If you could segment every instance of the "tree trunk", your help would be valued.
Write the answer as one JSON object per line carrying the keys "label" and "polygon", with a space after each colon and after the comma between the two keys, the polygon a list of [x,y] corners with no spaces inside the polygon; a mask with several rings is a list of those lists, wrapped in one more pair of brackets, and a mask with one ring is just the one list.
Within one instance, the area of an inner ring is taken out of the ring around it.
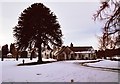
{"label": "tree trunk", "polygon": [[16,60],[17,62],[18,60],[18,55],[17,53]]}
{"label": "tree trunk", "polygon": [[33,50],[31,53],[30,60],[32,60],[33,56]]}
{"label": "tree trunk", "polygon": [[32,60],[32,54],[30,57],[30,60]]}
{"label": "tree trunk", "polygon": [[43,63],[42,58],[41,47],[41,46],[40,44],[38,51],[38,63]]}
{"label": "tree trunk", "polygon": [[18,54],[18,50],[17,49],[16,57],[16,61],[18,61],[18,56],[19,58]]}

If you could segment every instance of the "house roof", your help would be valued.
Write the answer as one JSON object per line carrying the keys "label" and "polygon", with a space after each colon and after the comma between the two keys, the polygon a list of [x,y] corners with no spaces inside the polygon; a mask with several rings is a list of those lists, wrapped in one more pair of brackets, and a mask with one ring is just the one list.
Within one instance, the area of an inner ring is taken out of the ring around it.
{"label": "house roof", "polygon": [[91,46],[84,46],[80,47],[69,47],[72,51],[76,52],[87,51],[88,51],[94,47]]}
{"label": "house roof", "polygon": [[57,55],[61,54],[66,48],[70,48],[67,46],[68,47],[62,46],[61,49],[55,54]]}
{"label": "house roof", "polygon": [[61,54],[64,50],[65,52],[65,49],[67,49],[74,52],[79,52],[88,51],[92,48],[94,48],[92,46],[88,46],[76,47],[72,47],[65,46],[61,47],[61,49],[55,54],[57,55]]}

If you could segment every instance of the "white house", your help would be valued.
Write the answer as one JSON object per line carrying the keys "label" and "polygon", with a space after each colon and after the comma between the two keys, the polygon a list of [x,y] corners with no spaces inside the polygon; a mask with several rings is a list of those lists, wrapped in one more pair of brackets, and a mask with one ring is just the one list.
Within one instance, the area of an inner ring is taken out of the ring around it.
{"label": "white house", "polygon": [[49,47],[45,47],[45,48],[42,52],[42,57],[46,59],[51,58],[52,58],[52,52],[53,50]]}
{"label": "white house", "polygon": [[58,52],[54,55],[55,57],[53,58],[56,58],[58,60],[73,60],[86,59],[96,59],[95,51],[92,46],[80,46],[74,47],[72,43],[70,47],[68,46],[64,46],[60,48]]}

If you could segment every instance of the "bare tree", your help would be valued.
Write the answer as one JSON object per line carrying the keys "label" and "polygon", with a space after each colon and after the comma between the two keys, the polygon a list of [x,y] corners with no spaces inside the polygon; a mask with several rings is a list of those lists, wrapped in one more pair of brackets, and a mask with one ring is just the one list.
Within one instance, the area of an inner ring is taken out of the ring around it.
{"label": "bare tree", "polygon": [[109,44],[111,38],[111,43],[114,39],[115,44],[114,42],[114,47],[112,48],[116,48],[115,47],[120,45],[120,1],[118,0],[105,0],[101,2],[101,5],[99,9],[93,16],[94,16],[94,20],[98,20],[96,19],[104,21],[103,32],[103,33],[102,37],[101,37],[103,41],[102,41],[104,45],[103,44],[104,49],[106,47],[107,49],[106,45],[107,46],[112,44]]}
{"label": "bare tree", "polygon": [[[112,36],[108,36],[108,39],[103,39],[102,35],[101,38],[99,35],[98,37],[99,46],[98,44],[99,51],[100,50],[112,49],[115,48],[115,39],[114,41],[115,37],[114,39],[112,38],[110,37]],[[106,40],[107,40],[107,41],[106,42]]]}

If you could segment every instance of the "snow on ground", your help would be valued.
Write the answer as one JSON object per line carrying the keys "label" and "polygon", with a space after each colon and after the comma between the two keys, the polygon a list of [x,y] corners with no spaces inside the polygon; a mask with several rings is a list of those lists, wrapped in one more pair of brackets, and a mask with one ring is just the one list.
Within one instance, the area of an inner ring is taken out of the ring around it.
{"label": "snow on ground", "polygon": [[[75,62],[81,62],[79,61],[81,60],[77,61],[78,60],[72,61],[62,61],[56,62],[45,64],[38,65],[26,66],[16,66],[17,64],[22,63],[22,59],[18,60],[20,61],[15,61],[15,59],[6,59],[4,62],[0,61],[2,64],[2,82],[70,82],[72,78],[74,81],[75,82],[118,82],[118,73],[116,72],[106,71],[98,69],[82,66],[78,64],[75,64]],[[24,58],[25,62],[30,62],[30,60],[29,59],[25,59]],[[33,59],[33,61],[38,61],[35,59]],[[52,60],[54,59],[50,59],[48,60]]]}
{"label": "snow on ground", "polygon": [[111,68],[115,68],[120,69],[120,64],[119,66],[120,62],[120,61],[114,61],[108,60],[104,60],[99,62],[93,63],[89,63],[86,65],[91,66],[100,67]]}
{"label": "snow on ground", "polygon": [[74,63],[78,64],[86,62],[91,62],[94,61],[92,62],[97,61],[101,60],[102,59],[97,59],[95,60],[67,60],[66,62]]}

